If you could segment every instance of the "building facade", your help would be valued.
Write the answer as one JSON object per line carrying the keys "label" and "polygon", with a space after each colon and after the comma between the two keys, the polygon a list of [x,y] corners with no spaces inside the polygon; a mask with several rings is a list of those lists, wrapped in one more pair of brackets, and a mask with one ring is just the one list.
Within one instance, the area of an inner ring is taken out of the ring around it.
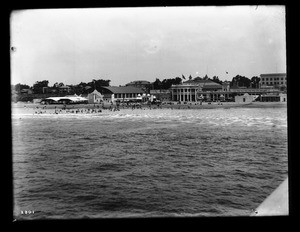
{"label": "building facade", "polygon": [[87,99],[88,99],[88,103],[93,104],[97,103],[101,103],[103,100],[103,95],[95,89],[92,93],[88,94]]}
{"label": "building facade", "polygon": [[59,93],[70,93],[71,87],[69,86],[61,86],[57,89],[59,89]]}
{"label": "building facade", "polygon": [[173,101],[188,102],[195,102],[205,100],[216,100],[226,96],[221,93],[223,88],[222,85],[221,85],[210,80],[204,80],[195,78],[195,79],[184,82],[182,84],[178,85],[172,85],[171,89],[171,100]]}
{"label": "building facade", "polygon": [[[174,101],[186,102],[211,101],[231,101],[244,102],[253,101],[253,99],[265,100],[268,99],[268,101],[279,99],[279,95],[282,91],[278,88],[275,88],[271,86],[268,88],[244,88],[235,86],[230,88],[229,83],[224,83],[221,85],[210,80],[203,80],[195,78],[194,80],[190,80],[183,83],[179,85],[172,85],[171,89],[171,100]],[[276,98],[263,97],[267,94],[277,96]],[[242,96],[237,98],[236,96]],[[284,97],[281,98],[284,99]]]}
{"label": "building facade", "polygon": [[250,103],[256,100],[259,96],[260,95],[251,95],[247,93],[246,93],[242,95],[236,95],[235,98],[235,102],[240,103]]}
{"label": "building facade", "polygon": [[103,100],[106,101],[112,102],[121,101],[136,100],[140,98],[140,96],[144,94],[146,92],[139,88],[138,88],[130,86],[123,86],[119,87],[113,86],[109,86],[111,87],[101,87],[100,91],[103,96]]}
{"label": "building facade", "polygon": [[260,88],[269,87],[267,86],[278,87],[286,87],[287,85],[287,78],[286,73],[273,73],[271,74],[261,74],[260,77],[260,82],[259,84]]}

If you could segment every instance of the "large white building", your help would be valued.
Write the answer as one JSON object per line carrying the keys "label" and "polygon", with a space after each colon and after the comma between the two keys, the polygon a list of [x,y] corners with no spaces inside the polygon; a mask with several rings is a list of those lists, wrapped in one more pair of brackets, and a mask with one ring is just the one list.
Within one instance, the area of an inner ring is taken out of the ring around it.
{"label": "large white building", "polygon": [[198,101],[202,99],[212,99],[210,100],[218,99],[220,98],[222,94],[218,91],[222,91],[223,87],[221,85],[210,80],[203,80],[200,78],[195,78],[192,80],[190,80],[178,85],[172,85],[171,90],[171,100],[173,101],[188,102],[194,102]]}
{"label": "large white building", "polygon": [[260,82],[259,84],[260,88],[268,87],[272,86],[273,87],[286,87],[287,83],[287,80],[286,73],[271,73],[269,74],[261,74],[260,77]]}
{"label": "large white building", "polygon": [[103,96],[103,100],[108,101],[114,102],[118,100],[122,101],[135,100],[140,99],[138,98],[146,92],[141,89],[142,88],[138,88],[130,86],[119,86],[121,87],[114,86],[111,86],[107,87],[101,87],[100,92],[101,92]]}

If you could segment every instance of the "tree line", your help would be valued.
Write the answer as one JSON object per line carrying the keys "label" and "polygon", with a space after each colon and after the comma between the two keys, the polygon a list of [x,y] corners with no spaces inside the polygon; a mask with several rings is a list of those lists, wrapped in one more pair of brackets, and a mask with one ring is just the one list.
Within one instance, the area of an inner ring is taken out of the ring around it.
{"label": "tree line", "polygon": [[152,84],[153,89],[168,89],[173,85],[180,84],[185,81],[192,80],[209,80],[222,85],[224,82],[228,82],[230,83],[230,87],[239,87],[254,88],[258,88],[260,79],[258,76],[254,76],[250,79],[244,76],[238,75],[234,76],[231,81],[225,81],[220,80],[218,76],[214,76],[211,78],[206,75],[202,78],[198,76],[194,78],[190,75],[187,79],[183,74],[182,77],[178,77],[169,79],[163,79],[162,81],[158,78],[156,78],[156,79]]}
{"label": "tree line", "polygon": [[[182,77],[179,77],[164,79],[162,81],[158,78],[146,88],[147,90],[154,89],[169,89],[173,85],[181,84],[186,81],[195,79],[198,80],[209,80],[219,84],[223,84],[225,82],[229,82],[229,81],[223,81],[218,78],[218,76],[214,76],[211,78],[206,75],[202,78],[198,76],[194,79],[191,75],[186,78],[183,74]],[[92,79],[92,81],[86,83],[82,82],[76,85],[67,85],[71,87],[71,93],[76,94],[85,94],[90,93],[93,89],[98,89],[102,86],[110,86],[111,80],[98,79]],[[25,89],[31,89],[35,93],[40,94],[44,93],[44,88],[50,88],[54,92],[58,92],[61,87],[65,86],[65,84],[61,82],[60,83],[56,82],[53,86],[49,86],[49,80],[44,80],[42,81],[37,81],[32,87],[25,84],[17,84],[12,88],[19,93]],[[230,87],[233,87],[258,88],[260,79],[258,76],[253,76],[251,79],[241,75],[237,75],[230,81]]]}
{"label": "tree line", "polygon": [[[13,89],[18,92],[22,92],[20,91],[26,89],[31,89],[34,93],[39,94],[41,94],[45,92],[44,88],[49,88],[54,93],[59,92],[59,88],[66,86],[65,84],[61,82],[59,83],[57,82],[52,85],[54,86],[49,86],[49,82],[48,80],[44,80],[42,81],[36,81],[33,85],[32,87],[25,84],[16,84]],[[86,83],[82,82],[76,85],[67,85],[71,88],[70,92],[78,94],[84,94],[88,93],[92,90],[97,89],[102,86],[109,86],[111,81],[111,80],[98,79],[98,80],[94,79],[91,81]]]}

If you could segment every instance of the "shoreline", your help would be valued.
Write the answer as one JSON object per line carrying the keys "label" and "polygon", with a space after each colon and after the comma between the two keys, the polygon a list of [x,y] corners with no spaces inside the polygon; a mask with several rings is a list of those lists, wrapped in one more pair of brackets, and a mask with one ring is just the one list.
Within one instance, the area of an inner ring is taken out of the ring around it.
{"label": "shoreline", "polygon": [[[236,107],[254,108],[287,107],[287,102],[255,102],[247,103],[225,102],[217,103],[219,102],[213,102],[209,104],[205,102],[201,104],[192,102],[185,104],[177,104],[177,102],[170,105],[170,104],[153,105],[152,104],[150,108],[149,105],[141,105],[142,109],[161,109],[165,108],[182,109],[205,109],[228,108],[238,108]],[[27,103],[20,102],[11,104],[12,108],[18,108],[18,107],[22,108],[43,109],[60,109],[64,108],[64,105],[60,104],[43,105],[38,103]],[[66,109],[72,110],[73,109],[103,109],[102,104],[70,104],[66,105]],[[116,108],[116,105],[111,105],[111,103],[104,103],[104,110],[110,108]],[[124,105],[120,104],[119,109],[130,109],[133,107],[129,105]]]}
{"label": "shoreline", "polygon": [[134,107],[125,105],[121,105],[117,109],[116,105],[112,105],[109,103],[104,104],[104,109],[102,104],[82,104],[78,104],[66,105],[65,109],[63,105],[45,105],[30,103],[12,103],[11,114],[14,115],[24,114],[31,115],[103,115],[120,113],[125,112],[131,114],[151,111],[172,110],[191,110],[214,109],[221,109],[252,108],[259,108],[263,109],[270,108],[287,108],[287,102],[255,102],[242,104],[233,102],[226,102],[220,103],[214,102],[210,104],[204,102],[202,105],[193,103],[183,104],[176,104],[172,105],[168,104],[156,105],[141,105],[141,107]]}

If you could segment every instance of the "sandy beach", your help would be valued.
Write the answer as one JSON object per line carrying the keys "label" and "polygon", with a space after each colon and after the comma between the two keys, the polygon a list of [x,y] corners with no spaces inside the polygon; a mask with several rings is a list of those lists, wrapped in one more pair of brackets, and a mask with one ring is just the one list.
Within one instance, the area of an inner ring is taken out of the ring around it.
{"label": "sandy beach", "polygon": [[255,102],[242,104],[233,102],[213,102],[210,104],[205,102],[201,104],[195,102],[184,104],[176,104],[178,103],[155,105],[141,105],[137,107],[132,107],[132,105],[121,104],[117,110],[116,104],[105,103],[104,105],[100,104],[73,104],[64,106],[60,104],[54,105],[45,105],[30,103],[24,103],[20,102],[18,103],[12,103],[12,110],[14,113],[14,109],[26,109],[27,112],[31,114],[41,114],[45,113],[50,114],[75,113],[75,114],[90,113],[88,114],[95,113],[110,112],[121,111],[125,109],[129,109],[134,110],[138,109],[147,110],[170,109],[218,109],[223,108],[227,109],[244,107],[249,108],[282,108],[287,107],[287,102]]}

